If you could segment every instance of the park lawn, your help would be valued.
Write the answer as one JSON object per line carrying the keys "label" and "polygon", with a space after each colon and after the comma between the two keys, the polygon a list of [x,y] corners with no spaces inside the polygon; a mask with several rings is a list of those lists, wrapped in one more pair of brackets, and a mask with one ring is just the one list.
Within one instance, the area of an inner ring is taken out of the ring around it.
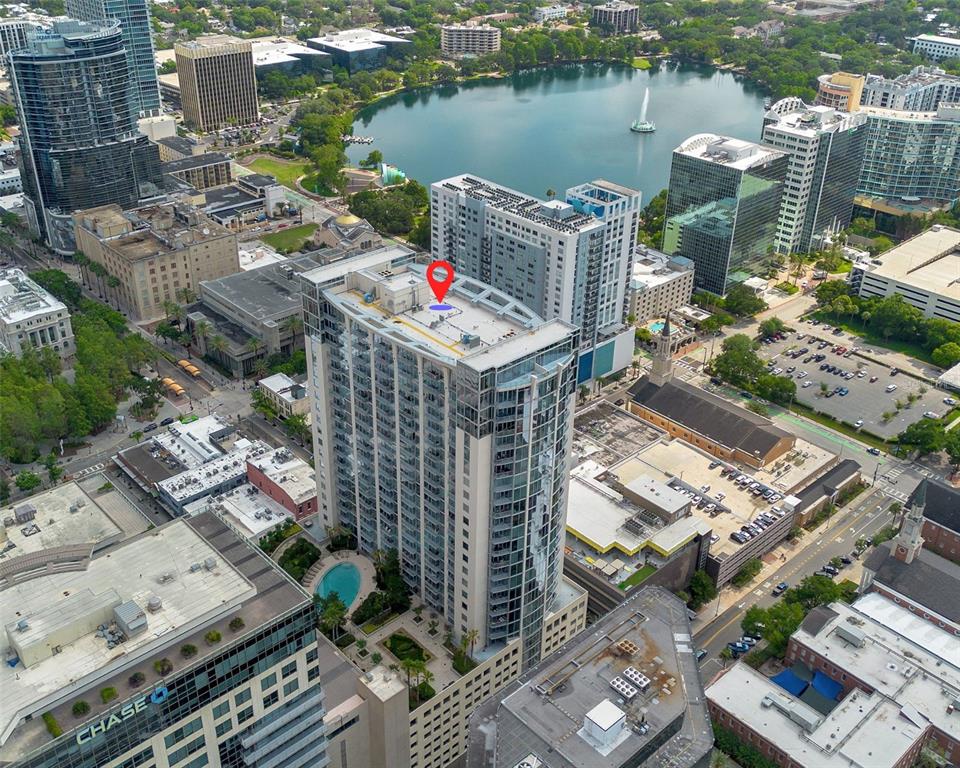
{"label": "park lawn", "polygon": [[337,194],[335,190],[331,190],[326,184],[318,181],[317,174],[309,174],[302,179],[301,184],[302,188],[314,194],[328,197]]}
{"label": "park lawn", "polygon": [[291,253],[299,250],[312,235],[319,225],[311,223],[289,228],[263,235],[260,239],[282,253]]}
{"label": "park lawn", "polygon": [[633,57],[632,64],[633,68],[640,70],[649,70],[652,66],[651,62],[647,59],[642,57]]}
{"label": "park lawn", "polygon": [[631,587],[641,583],[645,580],[657,570],[656,567],[648,564],[644,566],[618,585],[621,590],[627,590]]}
{"label": "park lawn", "polygon": [[274,176],[279,183],[291,189],[296,189],[296,180],[307,172],[310,163],[303,161],[288,161],[264,157],[259,157],[247,166],[252,170],[258,173]]}

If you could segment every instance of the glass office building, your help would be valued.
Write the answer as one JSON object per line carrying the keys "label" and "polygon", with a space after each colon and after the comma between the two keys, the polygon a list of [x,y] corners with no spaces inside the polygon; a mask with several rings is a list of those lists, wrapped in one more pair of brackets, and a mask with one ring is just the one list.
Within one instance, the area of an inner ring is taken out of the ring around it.
{"label": "glass office building", "polygon": [[66,0],[66,15],[78,20],[99,23],[115,20],[120,22],[123,41],[127,56],[129,72],[134,80],[139,116],[156,116],[160,114],[160,98],[148,0]]}
{"label": "glass office building", "polygon": [[870,107],[861,108],[868,118],[868,129],[863,163],[858,184],[858,194],[893,200],[920,201],[950,204],[960,199],[960,106],[944,103],[934,112],[911,112]]}
{"label": "glass office building", "polygon": [[682,255],[695,263],[695,287],[720,295],[724,294],[732,284],[763,273],[775,247],[778,221],[788,162],[787,153],[753,143],[711,134],[701,134],[690,138],[674,151],[665,214],[663,251],[669,255]]}
{"label": "glass office building", "polygon": [[28,220],[32,229],[59,252],[69,254],[74,251],[73,211],[114,203],[131,208],[139,199],[160,194],[161,175],[158,149],[138,132],[135,81],[130,77],[119,22],[114,21],[105,26],[75,21],[55,22],[51,29],[31,34],[26,47],[11,54],[11,80],[21,121],[21,170]]}
{"label": "glass office building", "polygon": [[0,764],[26,768],[124,768],[168,766],[179,768],[322,768],[327,765],[324,698],[320,683],[315,612],[311,599],[266,556],[242,539],[212,512],[203,512],[105,549],[81,567],[65,565],[63,551],[47,551],[52,566],[38,575],[33,562],[19,569],[16,558],[5,566],[6,587],[0,608],[8,651],[0,680],[6,698],[0,709]]}
{"label": "glass office building", "polygon": [[578,340],[576,328],[559,320],[543,321],[519,302],[471,278],[456,278],[440,309],[434,308],[422,266],[413,264],[395,248],[386,248],[301,275],[307,331],[320,514],[326,524],[339,524],[356,535],[362,551],[397,549],[405,579],[429,607],[443,614],[457,638],[476,629],[478,648],[496,648],[511,637],[523,638],[525,665],[539,659],[543,619],[557,600],[561,576]]}
{"label": "glass office building", "polygon": [[824,232],[838,232],[849,226],[867,137],[867,116],[861,112],[850,113],[825,106],[808,106],[795,96],[777,102],[765,113],[762,137],[765,145],[784,151],[790,156],[778,226],[777,248],[780,253],[809,252],[817,248]]}

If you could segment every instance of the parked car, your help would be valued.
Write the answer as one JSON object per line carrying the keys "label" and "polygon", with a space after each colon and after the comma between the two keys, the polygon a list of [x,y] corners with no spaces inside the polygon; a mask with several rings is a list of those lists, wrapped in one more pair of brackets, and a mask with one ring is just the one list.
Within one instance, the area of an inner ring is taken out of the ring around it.
{"label": "parked car", "polygon": [[702,649],[697,649],[696,654],[696,658],[697,662],[701,661],[708,655],[706,650]]}
{"label": "parked car", "polygon": [[871,376],[869,379],[869,383],[874,383],[878,380],[878,376]]}
{"label": "parked car", "polygon": [[952,406],[956,405],[958,401],[955,399],[951,397],[945,397],[942,402],[947,405]]}
{"label": "parked car", "polygon": [[154,423],[150,423],[143,428],[143,432],[149,432],[157,429],[158,428],[158,424]]}
{"label": "parked car", "polygon": [[745,635],[740,637],[739,642],[752,648],[756,645],[758,641],[754,638],[750,636]]}
{"label": "parked car", "polygon": [[736,654],[741,654],[749,652],[750,646],[746,644],[739,641],[728,643],[728,647]]}
{"label": "parked car", "polygon": [[626,402],[624,398],[621,398],[617,400],[616,399],[615,404],[617,406],[623,406]]}
{"label": "parked car", "polygon": [[176,421],[175,417],[165,417],[160,423],[161,426],[166,426],[173,423],[175,421]]}
{"label": "parked car", "polygon": [[864,423],[862,419],[859,419],[854,422],[854,427],[858,429],[862,427]]}
{"label": "parked car", "polygon": [[940,415],[934,412],[930,411],[927,411],[923,413],[924,418],[935,419],[939,419]]}
{"label": "parked car", "polygon": [[893,384],[889,384],[884,390],[888,393],[895,391],[897,389],[897,385]]}
{"label": "parked car", "polygon": [[827,564],[822,567],[822,571],[832,576],[835,576],[839,574],[839,570],[835,567],[829,564]]}

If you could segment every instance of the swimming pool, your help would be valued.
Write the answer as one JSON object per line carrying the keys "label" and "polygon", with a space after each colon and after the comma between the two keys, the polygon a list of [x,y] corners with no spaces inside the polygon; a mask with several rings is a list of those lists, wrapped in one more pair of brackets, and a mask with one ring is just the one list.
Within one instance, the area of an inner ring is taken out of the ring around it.
{"label": "swimming pool", "polygon": [[316,589],[317,594],[325,598],[332,592],[337,592],[341,601],[349,608],[356,598],[360,588],[361,576],[358,568],[351,563],[340,563],[333,567],[323,576]]}
{"label": "swimming pool", "polygon": [[649,329],[652,333],[656,334],[661,332],[665,324],[662,320],[657,322],[653,323],[649,326],[648,325]]}

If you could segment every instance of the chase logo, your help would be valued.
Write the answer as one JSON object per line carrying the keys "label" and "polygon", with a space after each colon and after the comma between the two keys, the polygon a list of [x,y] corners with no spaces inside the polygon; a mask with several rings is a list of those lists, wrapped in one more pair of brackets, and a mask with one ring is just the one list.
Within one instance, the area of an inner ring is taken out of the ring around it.
{"label": "chase logo", "polygon": [[169,695],[169,689],[165,686],[161,686],[153,691],[150,696],[150,700],[152,704],[160,704],[166,700]]}
{"label": "chase logo", "polygon": [[149,700],[149,704],[158,705],[165,701],[169,695],[169,689],[165,686],[159,686],[148,696],[144,696],[129,702],[108,717],[97,722],[77,732],[75,737],[77,743],[82,745],[105,733],[113,727],[147,709]]}

